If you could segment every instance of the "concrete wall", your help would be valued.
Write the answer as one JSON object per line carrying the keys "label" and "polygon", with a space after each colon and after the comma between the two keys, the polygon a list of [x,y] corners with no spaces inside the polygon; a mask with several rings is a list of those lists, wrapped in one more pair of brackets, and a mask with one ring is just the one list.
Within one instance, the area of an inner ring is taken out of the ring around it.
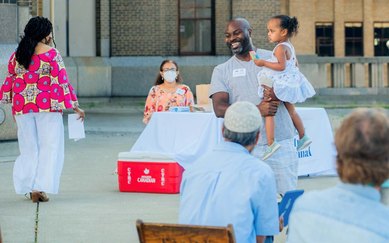
{"label": "concrete wall", "polygon": [[[65,61],[70,79],[81,97],[103,97],[138,96],[146,96],[149,90],[153,85],[158,72],[160,63],[166,58],[173,59],[178,63],[180,72],[184,81],[192,90],[195,94],[195,88],[197,84],[205,84],[210,83],[213,69],[217,65],[227,60],[230,56],[221,56],[211,57],[207,56],[187,57],[179,57],[175,56],[167,57],[153,56],[155,57],[123,57],[101,58],[66,58]],[[389,58],[334,58],[328,57],[324,58],[309,56],[299,56],[300,70],[310,81],[319,94],[347,95],[362,94],[388,94],[389,89],[388,70],[388,64]]]}
{"label": "concrete wall", "polygon": [[11,4],[0,4],[0,43],[3,44],[17,43],[19,39],[18,36],[17,5],[15,4],[9,5]]}
{"label": "concrete wall", "polygon": [[16,123],[13,118],[12,113],[12,108],[11,104],[0,104],[0,141],[5,140],[13,140],[17,138],[17,127]]}
{"label": "concrete wall", "polygon": [[54,20],[51,18],[50,13],[50,0],[42,0],[42,16],[50,19],[53,24],[54,34],[54,38],[56,43],[56,47],[60,52],[62,56],[66,56],[67,51],[66,46],[66,1],[64,0],[54,1]]}
{"label": "concrete wall", "polygon": [[216,57],[210,57],[205,57],[127,57],[117,57],[111,58],[112,70],[112,96],[146,96],[150,88],[153,86],[159,71],[159,66],[164,59],[173,59],[178,63],[180,72],[181,75],[185,84],[189,85],[193,92],[195,91],[195,86],[198,84],[203,84],[210,83],[213,68],[218,64],[223,62],[229,58],[224,56]]}
{"label": "concrete wall", "polygon": [[80,1],[76,0],[69,0],[69,36],[70,56],[96,56],[96,29],[95,24],[96,20],[95,5],[95,0],[84,0]]}
{"label": "concrete wall", "polygon": [[[68,57],[64,59],[71,84],[76,90],[79,97],[103,97],[146,96],[153,85],[158,72],[160,63],[166,58],[175,60],[179,64],[179,69],[185,83],[191,88],[194,94],[196,84],[210,84],[213,68],[217,65],[227,60],[230,56],[221,56],[211,57],[207,56],[185,57],[169,56],[171,57],[152,56],[154,57],[114,57],[110,58],[96,57]],[[388,66],[389,58],[342,58],[299,56],[300,71],[311,81],[318,94],[343,94],[347,95],[360,94],[389,94]],[[4,78],[8,59],[2,58],[0,65]]]}
{"label": "concrete wall", "polygon": [[[83,57],[92,56],[96,56],[96,27],[95,23],[96,19],[95,4],[95,0],[84,0],[80,1],[74,0],[69,0],[69,51],[67,50],[66,7],[66,0],[56,0],[54,6],[54,25],[54,32],[57,48],[61,53],[62,56],[66,56],[68,51],[70,56]],[[42,0],[43,8],[43,16],[49,18],[50,18],[50,0]]]}
{"label": "concrete wall", "polygon": [[[11,104],[0,104],[0,140],[11,140],[17,138],[17,130],[16,123],[12,117]],[[0,44],[0,84],[2,84],[5,78],[8,73],[7,67],[9,58],[13,51],[16,49],[17,45],[15,44]]]}

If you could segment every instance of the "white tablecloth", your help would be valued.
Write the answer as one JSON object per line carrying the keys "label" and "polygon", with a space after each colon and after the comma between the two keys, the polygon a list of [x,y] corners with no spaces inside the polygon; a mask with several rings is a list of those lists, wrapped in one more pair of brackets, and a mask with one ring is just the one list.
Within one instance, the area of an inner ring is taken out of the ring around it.
{"label": "white tablecloth", "polygon": [[[132,148],[130,152],[159,153],[168,155],[181,164],[184,168],[210,149],[222,140],[221,130],[223,119],[217,117],[212,113],[161,112],[154,113],[150,121]],[[333,144],[333,136],[332,131],[327,114],[323,108],[297,108],[297,111],[300,115],[304,123],[306,129],[306,133],[310,136],[313,142],[308,148],[302,151],[298,152],[299,158],[299,175],[330,174],[334,174],[335,162],[335,150]],[[295,139],[299,139],[297,135]]]}
{"label": "white tablecloth", "polygon": [[157,152],[169,155],[184,167],[192,162],[199,156],[209,150],[216,144],[222,141],[222,137],[221,130],[223,119],[218,118],[212,113],[207,113],[177,112],[156,112],[158,113],[153,113],[152,118],[133,146],[130,152]]}
{"label": "white tablecloth", "polygon": [[[327,114],[324,108],[298,108],[296,109],[302,120],[308,136],[312,139],[312,143],[308,148],[298,152],[299,160],[298,175],[319,175],[323,174],[330,175],[336,174],[335,167],[336,149],[335,151],[334,140],[332,130]],[[295,144],[297,146],[298,135],[296,131]]]}

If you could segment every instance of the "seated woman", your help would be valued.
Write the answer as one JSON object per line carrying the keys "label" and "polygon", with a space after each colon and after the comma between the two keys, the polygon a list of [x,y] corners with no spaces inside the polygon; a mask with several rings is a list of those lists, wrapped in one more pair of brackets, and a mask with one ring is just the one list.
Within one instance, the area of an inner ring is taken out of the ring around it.
{"label": "seated woman", "polygon": [[182,79],[179,73],[178,67],[177,63],[172,60],[164,60],[160,66],[160,71],[156,79],[155,84],[150,90],[145,104],[143,123],[147,124],[151,118],[153,112],[161,112],[168,111],[172,107],[183,106],[187,106],[189,107],[194,105],[194,100],[193,95],[190,89],[187,85],[182,84]]}

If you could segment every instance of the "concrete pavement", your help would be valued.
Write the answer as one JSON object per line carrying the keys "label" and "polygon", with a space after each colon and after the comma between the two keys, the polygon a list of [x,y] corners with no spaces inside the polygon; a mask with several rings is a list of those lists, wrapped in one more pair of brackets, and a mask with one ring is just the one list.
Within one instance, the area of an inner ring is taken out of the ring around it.
{"label": "concrete pavement", "polygon": [[[59,195],[50,195],[49,203],[40,203],[39,212],[38,243],[86,243],[93,242],[134,243],[138,242],[135,224],[136,218],[145,221],[176,223],[178,218],[179,194],[120,193],[118,189],[117,176],[115,171],[118,152],[128,151],[134,143],[144,127],[141,121],[142,117],[142,100],[135,99],[129,101],[132,105],[127,104],[128,100],[117,102],[115,106],[102,104],[94,105],[90,103],[87,108],[87,117],[85,123],[87,135],[85,139],[76,142],[66,139],[65,162],[61,179],[60,191]],[[36,215],[36,205],[22,196],[14,193],[12,178],[12,171],[14,160],[18,154],[17,141],[2,141],[0,145],[0,224],[4,243],[34,243],[34,231]],[[308,190],[324,188],[332,186],[339,180],[335,177],[320,177],[316,178],[299,178],[299,187]],[[349,109],[327,110],[333,126],[337,126]],[[276,237],[276,242],[285,242],[285,234]]]}

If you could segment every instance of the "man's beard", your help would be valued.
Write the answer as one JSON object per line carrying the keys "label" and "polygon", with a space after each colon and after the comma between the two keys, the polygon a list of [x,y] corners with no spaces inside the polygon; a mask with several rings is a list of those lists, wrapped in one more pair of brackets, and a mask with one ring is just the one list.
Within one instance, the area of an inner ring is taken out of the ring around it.
{"label": "man's beard", "polygon": [[240,46],[238,48],[234,49],[232,47],[231,43],[226,43],[228,47],[234,55],[244,54],[249,52],[250,50],[250,39],[249,37],[245,37],[239,41],[237,42],[240,42]]}

